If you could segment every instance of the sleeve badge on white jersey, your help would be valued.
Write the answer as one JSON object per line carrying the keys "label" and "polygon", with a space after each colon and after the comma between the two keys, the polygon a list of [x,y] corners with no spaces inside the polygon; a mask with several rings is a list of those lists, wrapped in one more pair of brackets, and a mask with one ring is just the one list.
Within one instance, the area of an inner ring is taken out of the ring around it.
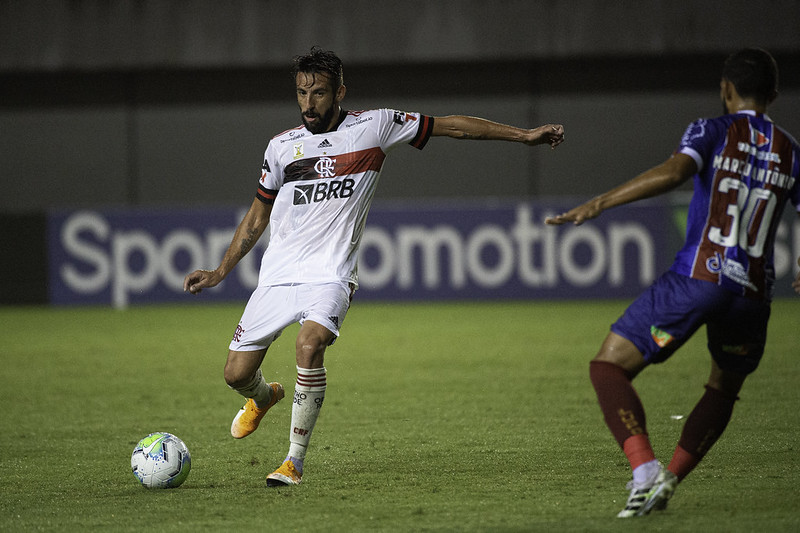
{"label": "sleeve badge on white jersey", "polygon": [[407,120],[416,121],[416,117],[408,113],[400,111],[394,111],[393,120],[397,125],[403,125]]}

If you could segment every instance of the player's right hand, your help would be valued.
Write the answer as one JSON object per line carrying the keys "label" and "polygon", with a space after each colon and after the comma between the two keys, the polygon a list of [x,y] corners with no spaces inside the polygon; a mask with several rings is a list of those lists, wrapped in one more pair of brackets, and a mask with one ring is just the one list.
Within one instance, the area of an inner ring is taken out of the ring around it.
{"label": "player's right hand", "polygon": [[192,294],[198,294],[205,288],[215,287],[221,280],[221,278],[215,270],[197,270],[185,276],[183,287],[184,291],[188,291]]}
{"label": "player's right hand", "polygon": [[545,223],[549,225],[560,225],[571,222],[575,225],[580,225],[587,220],[597,218],[603,211],[598,200],[596,198],[588,202],[559,215],[552,216],[545,218]]}

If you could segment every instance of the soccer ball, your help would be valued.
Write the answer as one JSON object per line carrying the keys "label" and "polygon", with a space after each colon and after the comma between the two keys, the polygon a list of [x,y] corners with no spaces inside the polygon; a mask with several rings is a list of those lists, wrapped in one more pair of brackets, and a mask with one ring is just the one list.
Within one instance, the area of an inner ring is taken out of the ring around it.
{"label": "soccer ball", "polygon": [[172,434],[164,432],[155,432],[140,440],[133,451],[131,458],[131,466],[133,473],[143,486],[150,488],[174,488],[180,486],[187,478],[191,469],[191,458],[188,448],[182,440]]}

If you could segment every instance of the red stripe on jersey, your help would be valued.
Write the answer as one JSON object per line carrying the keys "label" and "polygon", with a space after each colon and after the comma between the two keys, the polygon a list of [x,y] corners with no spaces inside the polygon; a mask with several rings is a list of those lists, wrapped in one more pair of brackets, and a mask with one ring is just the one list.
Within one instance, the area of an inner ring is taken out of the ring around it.
{"label": "red stripe on jersey", "polygon": [[380,171],[386,156],[378,146],[369,149],[331,156],[308,158],[292,162],[284,168],[284,183],[307,180],[312,180],[357,174],[369,171]]}
{"label": "red stripe on jersey", "polygon": [[386,156],[379,146],[364,150],[335,156],[335,172],[337,176],[359,174],[368,171],[380,171]]}

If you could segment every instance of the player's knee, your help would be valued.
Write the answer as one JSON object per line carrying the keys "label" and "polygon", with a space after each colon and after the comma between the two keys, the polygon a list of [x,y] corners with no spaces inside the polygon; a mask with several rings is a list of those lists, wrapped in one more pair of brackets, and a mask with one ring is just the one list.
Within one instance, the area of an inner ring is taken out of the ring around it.
{"label": "player's knee", "polygon": [[310,338],[302,339],[298,338],[296,346],[296,357],[297,365],[303,368],[319,368],[323,363],[325,350],[328,345],[320,339],[314,339]]}
{"label": "player's knee", "polygon": [[234,389],[242,387],[252,380],[253,376],[253,373],[248,371],[240,366],[235,365],[230,362],[227,362],[224,369],[224,378],[227,385]]}
{"label": "player's knee", "polygon": [[324,352],[326,345],[321,342],[309,341],[307,342],[298,342],[296,346],[296,352],[298,357],[308,358],[312,358],[316,355]]}
{"label": "player's knee", "polygon": [[716,371],[712,371],[707,384],[707,387],[714,389],[722,394],[730,397],[737,398],[747,376],[747,374],[734,372]]}

